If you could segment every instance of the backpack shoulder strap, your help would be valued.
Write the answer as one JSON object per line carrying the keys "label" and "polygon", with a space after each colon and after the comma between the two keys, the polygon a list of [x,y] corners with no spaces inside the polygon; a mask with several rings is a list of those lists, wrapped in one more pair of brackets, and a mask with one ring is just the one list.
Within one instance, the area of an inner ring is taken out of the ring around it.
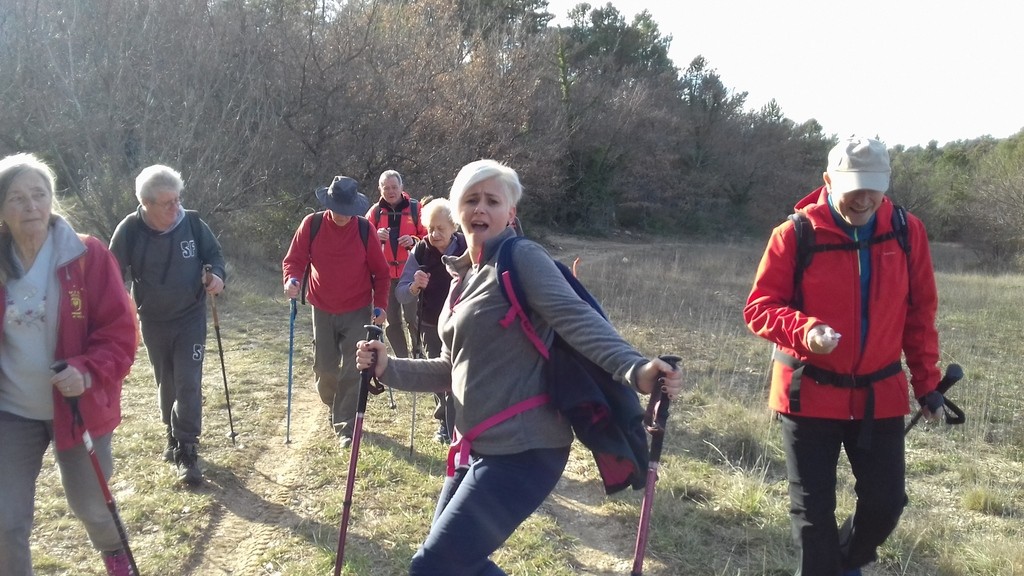
{"label": "backpack shoulder strap", "polygon": [[909,240],[907,213],[906,209],[899,205],[894,204],[894,208],[892,216],[892,226],[895,237],[901,248],[909,259],[911,251]]}
{"label": "backpack shoulder strap", "polygon": [[360,216],[355,216],[359,230],[360,237],[363,244],[364,248],[366,248],[368,244],[368,240],[370,232],[371,225],[369,221],[364,217]]}
{"label": "backpack shoulder strap", "polygon": [[424,265],[424,262],[426,254],[428,239],[422,239],[417,242],[413,249],[411,253],[412,257],[416,259],[416,261],[420,266]]}
{"label": "backpack shoulder strap", "polygon": [[326,216],[326,210],[315,212],[312,216],[310,224],[310,229],[307,262],[303,273],[303,277],[300,284],[301,304],[306,305],[306,294],[308,287],[309,277],[311,270],[311,254],[313,241],[320,229]]}
{"label": "backpack shoulder strap", "polygon": [[510,304],[509,310],[505,317],[499,322],[503,328],[507,328],[518,318],[521,329],[537,350],[540,355],[546,359],[550,357],[549,350],[537,334],[528,316],[526,299],[515,271],[513,254],[515,246],[522,237],[515,236],[507,239],[499,247],[495,266],[499,285],[503,294]]}
{"label": "backpack shoulder strap", "polygon": [[813,258],[814,234],[813,225],[803,212],[795,212],[788,217],[793,223],[797,247],[793,278],[793,289],[794,293],[791,305],[798,309],[802,307],[802,279],[804,272]]}
{"label": "backpack shoulder strap", "polygon": [[418,229],[419,225],[419,201],[410,197],[409,203],[410,207],[410,215],[414,226],[414,230]]}
{"label": "backpack shoulder strap", "polygon": [[309,241],[310,249],[311,249],[313,240],[316,237],[323,222],[326,217],[326,210],[315,212],[311,222]]}

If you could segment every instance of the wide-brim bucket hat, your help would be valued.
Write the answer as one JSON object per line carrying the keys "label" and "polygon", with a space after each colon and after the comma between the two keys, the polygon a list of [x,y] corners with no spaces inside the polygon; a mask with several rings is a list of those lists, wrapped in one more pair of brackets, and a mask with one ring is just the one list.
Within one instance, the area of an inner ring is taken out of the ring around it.
{"label": "wide-brim bucket hat", "polygon": [[340,175],[335,177],[330,186],[321,187],[316,190],[316,196],[321,205],[337,214],[347,216],[363,216],[368,211],[370,204],[369,199],[358,191],[358,183],[352,178]]}

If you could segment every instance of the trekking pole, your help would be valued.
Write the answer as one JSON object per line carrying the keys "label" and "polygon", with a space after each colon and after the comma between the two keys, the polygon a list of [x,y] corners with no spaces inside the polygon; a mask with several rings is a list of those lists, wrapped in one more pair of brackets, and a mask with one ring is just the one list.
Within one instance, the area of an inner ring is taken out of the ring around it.
{"label": "trekking pole", "polygon": [[[216,295],[212,295],[210,299],[218,350],[226,400],[230,431],[229,436],[234,446],[237,434],[234,429],[228,385],[220,331],[219,320],[216,304]],[[211,264],[204,265],[204,275],[209,273],[212,268]]]}
{"label": "trekking pole", "polygon": [[[965,414],[955,403],[945,397],[945,393],[964,376],[963,368],[958,364],[952,362],[947,368],[943,377],[936,389],[936,391],[943,395],[943,400],[946,411],[946,423],[952,425],[964,423],[966,419]],[[919,408],[906,426],[904,432],[905,436],[916,425],[923,415],[923,408]],[[950,417],[949,412],[955,413],[955,417]]]}
{"label": "trekking pole", "polygon": [[[297,311],[297,303],[295,298],[290,298],[290,318],[289,341],[288,372],[287,402],[286,417],[286,444],[290,444],[290,419],[292,395],[293,373],[294,341],[294,334]],[[294,278],[291,282],[295,283]]]}
{"label": "trekking pole", "polygon": [[[118,512],[116,503],[112,494],[96,453],[90,433],[84,421],[78,405],[78,397],[65,397],[72,414],[72,428],[77,427],[81,429],[82,439],[88,454],[108,509],[113,519],[123,549],[130,564],[132,576],[141,576],[130,548],[126,532]],[[66,361],[60,360],[53,363],[50,368],[55,373],[60,373],[69,366]]]}
{"label": "trekking pole", "polygon": [[[670,398],[662,393],[661,386],[656,385],[650,396],[644,420],[647,430],[651,435],[651,444],[647,478],[636,542],[632,571],[630,576],[642,576],[643,563],[647,542],[654,495],[663,441],[666,428],[670,402]],[[671,365],[673,369],[677,368],[681,358],[677,356],[666,355],[659,358]]]}
{"label": "trekking pole", "polygon": [[[346,489],[335,565],[334,576],[340,576],[344,558],[344,550],[351,507],[356,469],[362,433],[363,423],[371,381],[373,377],[376,361],[370,366],[362,371],[353,431],[351,451],[346,484]],[[382,327],[370,324],[365,326],[367,330],[367,340],[380,340],[383,333]]]}
{"label": "trekking pole", "polygon": [[[414,350],[414,357],[421,359],[427,358],[423,346],[422,318],[423,312],[423,294],[422,289],[417,296],[417,329],[419,343]],[[412,391],[412,411],[410,433],[410,441],[409,454],[410,458],[414,457],[414,440],[417,409],[417,394]],[[426,265],[420,265],[417,270],[426,272]]]}

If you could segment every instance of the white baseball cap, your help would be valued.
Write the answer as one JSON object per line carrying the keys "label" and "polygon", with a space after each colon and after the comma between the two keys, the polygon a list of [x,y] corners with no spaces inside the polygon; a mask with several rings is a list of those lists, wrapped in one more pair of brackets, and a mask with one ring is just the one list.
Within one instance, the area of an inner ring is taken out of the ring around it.
{"label": "white baseball cap", "polygon": [[830,181],[830,193],[841,194],[863,189],[874,190],[884,193],[888,191],[890,182],[890,161],[888,152],[884,144],[877,140],[854,136],[842,140],[829,152],[827,171]]}

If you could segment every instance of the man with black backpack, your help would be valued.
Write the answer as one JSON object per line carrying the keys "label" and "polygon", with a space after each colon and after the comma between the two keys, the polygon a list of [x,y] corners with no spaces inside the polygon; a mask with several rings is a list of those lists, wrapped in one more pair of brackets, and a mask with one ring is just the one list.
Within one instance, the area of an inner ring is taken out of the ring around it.
{"label": "man with black backpack", "polygon": [[[798,576],[860,576],[861,567],[877,559],[877,549],[896,527],[907,500],[905,488],[904,416],[909,413],[908,382],[900,359],[905,356],[913,392],[927,418],[937,417],[944,401],[936,388],[940,381],[938,336],[935,321],[938,299],[926,230],[923,223],[887,198],[890,179],[889,155],[883,143],[873,139],[853,137],[842,140],[830,151],[823,185],[797,203],[795,215],[773,230],[744,310],[744,320],[754,333],[774,343],[774,363],[769,405],[779,416],[787,464],[793,537],[799,550]],[[856,510],[841,526],[836,526],[836,470],[840,449],[845,450],[856,480]]]}
{"label": "man with black backpack", "polygon": [[[226,277],[225,264],[220,245],[208,226],[195,211],[182,209],[181,195],[184,185],[181,175],[174,169],[161,165],[153,165],[143,170],[136,179],[137,210],[124,218],[114,231],[110,243],[110,250],[118,260],[126,282],[130,283],[140,322],[142,338],[146,345],[158,387],[161,418],[166,427],[167,443],[163,458],[175,464],[179,480],[190,485],[202,484],[197,452],[202,421],[202,372],[207,332],[206,296],[214,297],[223,290]],[[206,265],[211,266],[209,274],[203,274]]]}
{"label": "man with black backpack", "polygon": [[367,197],[358,192],[358,183],[350,177],[336,176],[330,186],[318,188],[316,195],[324,210],[306,216],[296,231],[282,263],[285,294],[290,298],[307,297],[311,306],[314,343],[314,382],[321,399],[330,409],[330,421],[343,449],[351,445],[357,406],[360,378],[350,351],[364,334],[367,320],[379,325],[384,322],[389,288],[389,270],[379,244],[371,234],[371,225],[362,217],[369,205]]}

